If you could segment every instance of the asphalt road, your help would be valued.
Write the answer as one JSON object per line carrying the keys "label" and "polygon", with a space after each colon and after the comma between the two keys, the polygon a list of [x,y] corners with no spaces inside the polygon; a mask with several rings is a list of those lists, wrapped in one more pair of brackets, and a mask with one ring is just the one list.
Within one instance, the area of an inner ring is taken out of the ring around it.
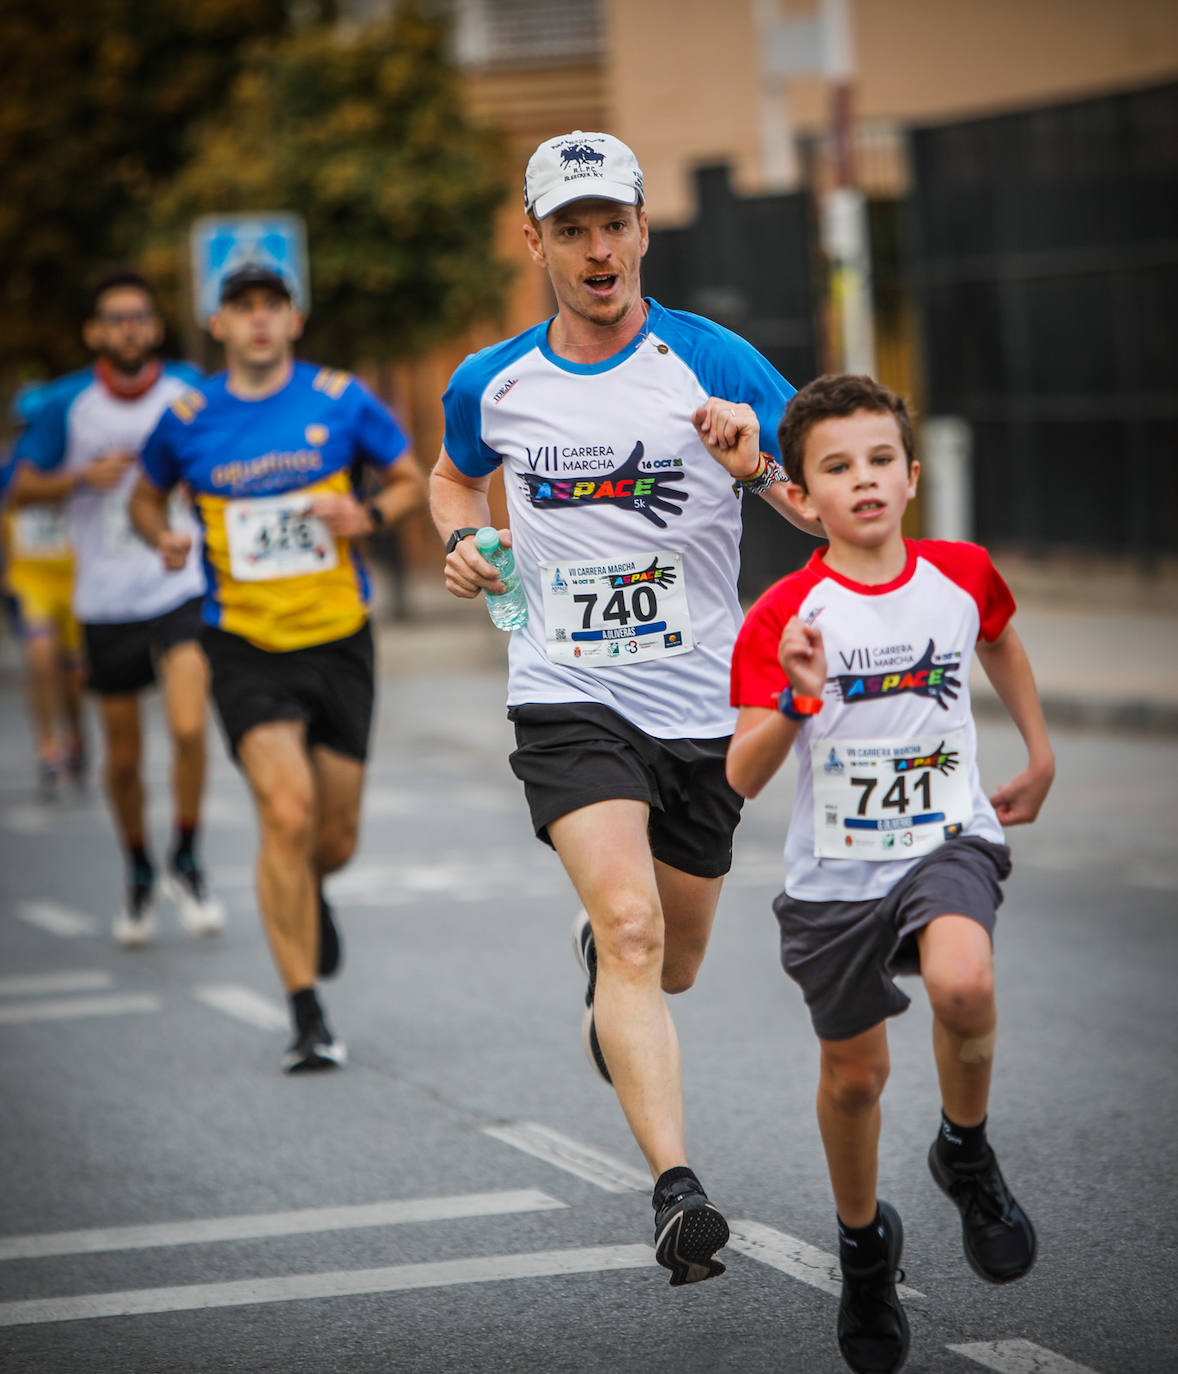
{"label": "asphalt road", "polygon": [[[575,903],[555,859],[533,840],[505,755],[510,745],[498,670],[386,679],[360,855],[331,886],[346,935],[346,966],[324,1000],[353,1057],[344,1073],[289,1079],[277,1072],[286,1037],[281,999],[252,904],[253,819],[242,784],[214,741],[204,855],[231,912],[226,934],[203,942],[184,936],[165,905],[158,944],[127,954],[108,938],[121,872],[100,798],[35,803],[16,682],[0,680],[0,1368],[6,1371],[315,1371],[320,1374],[699,1370],[836,1374],[833,1214],[812,1110],[816,1055],[801,997],[778,968],[770,901],[777,888],[789,778],[747,809],[711,950],[696,988],[676,1000],[693,1162],[736,1233],[722,1279],[674,1291],[652,1261],[648,1186],[614,1097],[589,1069],[579,1042],[582,987],[567,938]],[[991,1369],[1013,1374],[1155,1374],[1175,1367],[1175,1023],[1178,743],[1058,733],[1059,782],[1038,826],[1011,835],[1017,862],[999,924],[1000,1051],[990,1131],[1010,1181],[1040,1230],[1040,1263],[1023,1283],[995,1290],[975,1279],[962,1258],[956,1214],[930,1183],[923,1160],[939,1111],[923,996],[893,1028],[880,1189],[902,1212],[913,1341],[908,1370],[945,1374]],[[981,730],[984,778],[994,784],[1018,766],[1017,737],[989,721]],[[167,760],[156,713],[150,739],[154,834],[165,843]]]}

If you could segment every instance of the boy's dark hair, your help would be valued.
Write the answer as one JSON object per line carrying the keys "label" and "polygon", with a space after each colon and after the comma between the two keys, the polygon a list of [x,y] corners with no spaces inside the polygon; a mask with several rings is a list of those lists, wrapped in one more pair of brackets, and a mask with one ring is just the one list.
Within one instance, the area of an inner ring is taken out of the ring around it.
{"label": "boy's dark hair", "polygon": [[151,285],[143,275],[134,269],[122,268],[106,272],[95,280],[90,289],[89,298],[88,319],[96,317],[101,297],[110,290],[123,287],[135,288],[145,293],[155,309],[156,304],[154,291]]}
{"label": "boy's dark hair", "polygon": [[912,422],[905,400],[869,376],[848,374],[826,374],[805,385],[788,403],[778,429],[781,464],[790,480],[808,490],[802,465],[807,436],[814,425],[828,418],[848,416],[859,410],[893,415],[897,422],[909,469],[915,459],[915,442]]}

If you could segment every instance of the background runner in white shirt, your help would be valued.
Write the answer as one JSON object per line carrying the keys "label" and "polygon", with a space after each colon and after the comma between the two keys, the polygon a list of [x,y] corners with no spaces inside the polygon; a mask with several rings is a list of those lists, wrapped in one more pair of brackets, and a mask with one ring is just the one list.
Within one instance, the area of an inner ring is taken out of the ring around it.
{"label": "background runner in white shirt", "polygon": [[740,804],[724,779],[722,759],[734,716],[727,703],[727,666],[740,615],[736,589],[742,500],[759,493],[787,512],[774,456],[776,423],[793,388],[749,344],[713,323],[642,299],[639,268],[649,240],[641,173],[631,150],[607,134],[575,132],[540,145],[527,167],[524,235],[532,261],[547,272],[558,306],[555,318],[464,361],[444,397],[445,441],[430,483],[433,518],[447,545],[445,584],[458,597],[504,588],[468,536],[491,520],[487,494],[491,472],[502,466],[511,529],[499,533],[513,547],[529,605],[528,625],[512,633],[508,703],[519,743],[511,764],[525,785],[536,833],[555,847],[585,907],[575,928],[576,949],[590,980],[584,1028],[589,1055],[615,1091],[655,1180],[656,1254],[676,1284],[708,1278],[724,1268],[712,1256],[727,1240],[728,1228],[687,1165],[677,1037],[664,994],[690,988],[705,952]]}
{"label": "background runner in white shirt", "polygon": [[[140,695],[159,678],[173,751],[173,804],[175,831],[165,881],[185,927],[195,934],[210,935],[223,928],[224,907],[210,895],[195,852],[205,774],[205,733],[208,668],[199,646],[199,606],[205,583],[196,540],[182,572],[173,580],[131,529],[126,508],[140,449],[162,412],[200,377],[194,368],[158,360],[165,330],[148,283],[136,272],[119,272],[97,284],[83,335],[98,360],[66,385],[60,383],[18,443],[13,502],[65,501],[75,559],[74,610],[83,627],[90,689],[97,695],[105,752],[105,783],[116,827],[128,861],[127,901],[113,923],[116,940],[128,947],[144,944],[155,934],[155,868],[145,827],[141,750]],[[176,519],[196,533],[186,501],[177,504]]]}

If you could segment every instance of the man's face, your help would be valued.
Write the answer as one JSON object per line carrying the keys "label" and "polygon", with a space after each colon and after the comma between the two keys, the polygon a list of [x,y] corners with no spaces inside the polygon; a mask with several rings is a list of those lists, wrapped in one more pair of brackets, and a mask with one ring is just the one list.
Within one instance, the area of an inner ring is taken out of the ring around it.
{"label": "man's face", "polygon": [[132,374],[137,373],[159,348],[163,340],[163,324],[148,293],[136,286],[122,285],[105,290],[98,298],[94,316],[85,324],[84,337],[89,348],[122,372]]}
{"label": "man's face", "polygon": [[224,346],[228,365],[262,368],[276,365],[291,355],[294,343],[302,333],[302,317],[287,297],[270,287],[256,285],[222,304],[210,321],[210,332]]}
{"label": "man's face", "polygon": [[622,322],[641,300],[640,267],[649,242],[646,209],[600,199],[581,199],[559,209],[539,223],[539,231],[530,220],[525,224],[525,237],[533,260],[546,267],[560,306],[592,323],[608,327]]}

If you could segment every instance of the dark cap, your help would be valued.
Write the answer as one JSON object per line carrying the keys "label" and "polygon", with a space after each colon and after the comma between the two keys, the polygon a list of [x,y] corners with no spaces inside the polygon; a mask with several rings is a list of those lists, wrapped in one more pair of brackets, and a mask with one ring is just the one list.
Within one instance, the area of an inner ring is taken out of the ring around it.
{"label": "dark cap", "polygon": [[278,270],[261,262],[251,262],[234,269],[223,278],[219,291],[219,302],[224,304],[252,288],[261,287],[275,291],[289,300],[294,300],[290,284]]}

